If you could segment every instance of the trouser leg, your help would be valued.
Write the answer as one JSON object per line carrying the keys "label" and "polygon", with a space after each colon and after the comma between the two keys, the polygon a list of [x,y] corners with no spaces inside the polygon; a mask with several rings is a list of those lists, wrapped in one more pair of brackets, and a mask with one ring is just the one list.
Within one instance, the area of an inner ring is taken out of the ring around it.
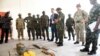
{"label": "trouser leg", "polygon": [[30,36],[31,29],[29,28],[27,28],[27,34],[28,32],[29,41],[31,38],[31,34]]}
{"label": "trouser leg", "polygon": [[3,43],[4,37],[4,29],[2,29],[1,37],[1,41],[0,42]]}
{"label": "trouser leg", "polygon": [[9,29],[5,29],[5,35],[6,33],[5,38],[5,43],[9,42],[8,41]]}
{"label": "trouser leg", "polygon": [[42,29],[42,33],[45,41],[45,32],[43,31],[45,31],[43,27]]}
{"label": "trouser leg", "polygon": [[69,41],[71,39],[70,34],[70,30],[68,30]]}
{"label": "trouser leg", "polygon": [[55,40],[54,39],[54,31],[52,31],[52,36],[51,41]]}
{"label": "trouser leg", "polygon": [[49,34],[48,27],[46,27],[46,30],[47,40],[49,40]]}

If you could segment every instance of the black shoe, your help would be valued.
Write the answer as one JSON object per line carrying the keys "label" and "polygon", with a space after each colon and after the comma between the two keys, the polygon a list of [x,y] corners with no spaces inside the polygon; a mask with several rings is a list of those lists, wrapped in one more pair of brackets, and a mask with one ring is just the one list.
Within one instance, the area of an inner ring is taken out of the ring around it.
{"label": "black shoe", "polygon": [[81,52],[89,52],[89,49],[83,48],[85,49],[80,49]]}
{"label": "black shoe", "polygon": [[67,37],[63,37],[66,39],[67,39]]}
{"label": "black shoe", "polygon": [[75,42],[73,43],[75,44],[79,44],[79,42],[77,41]]}
{"label": "black shoe", "polygon": [[96,51],[91,51],[87,54],[89,55],[93,55],[96,54]]}
{"label": "black shoe", "polygon": [[50,42],[54,40],[49,40]]}
{"label": "black shoe", "polygon": [[63,46],[63,44],[59,44],[56,46]]}

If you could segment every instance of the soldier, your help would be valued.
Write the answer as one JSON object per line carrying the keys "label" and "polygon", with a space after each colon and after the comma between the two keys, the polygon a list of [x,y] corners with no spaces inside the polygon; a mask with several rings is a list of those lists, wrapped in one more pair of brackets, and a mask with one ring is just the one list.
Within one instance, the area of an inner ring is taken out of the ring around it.
{"label": "soldier", "polygon": [[[90,12],[90,19],[88,20],[88,24],[86,30],[86,41],[85,48],[84,48],[79,51],[84,52],[88,52],[88,55],[91,55],[96,54],[97,46],[98,39],[100,31],[99,29],[100,21],[100,4],[97,3],[97,0],[90,0],[90,2],[93,6]],[[94,22],[95,20],[96,22],[96,24],[93,30],[95,31],[91,32],[90,27],[89,29],[88,25]],[[92,44],[92,48],[90,52],[89,53],[89,49],[91,42]]]}
{"label": "soldier", "polygon": [[5,36],[5,43],[8,43],[8,37],[10,29],[11,21],[12,20],[9,16],[10,12],[6,12],[5,16],[1,19],[2,25],[2,32],[0,44],[2,44],[4,39]]}
{"label": "soldier", "polygon": [[18,34],[18,40],[20,40],[20,36],[22,36],[23,41],[24,40],[24,36],[23,31],[25,29],[25,25],[24,20],[21,16],[21,14],[17,15],[20,17],[16,19],[16,27]]}
{"label": "soldier", "polygon": [[[57,33],[56,24],[54,22],[56,18],[57,20],[58,15],[55,13],[54,12],[54,8],[51,8],[51,12],[52,14],[50,18],[50,23],[52,35],[52,37],[50,41],[53,41],[54,39],[54,37],[56,37],[56,41],[54,42],[57,42],[58,38],[57,37]],[[56,17],[56,15],[57,15],[57,16]]]}
{"label": "soldier", "polygon": [[31,34],[29,34],[33,31],[31,31],[32,25],[31,27],[30,21],[32,20],[31,13],[28,13],[28,17],[27,17],[24,19],[27,24],[27,31],[29,39],[30,41],[31,39]]}
{"label": "soldier", "polygon": [[57,46],[63,46],[63,42],[64,32],[64,19],[65,17],[61,10],[63,10],[61,8],[57,8],[56,10],[58,14],[59,14],[57,19],[55,20],[57,32],[57,36],[59,39],[59,43],[58,41]]}
{"label": "soldier", "polygon": [[85,28],[84,30],[85,26],[85,20],[87,17],[87,13],[83,10],[79,9],[81,8],[81,5],[79,4],[76,5],[77,10],[74,15],[75,25],[75,29],[77,37],[77,39],[75,43],[73,44],[79,44],[79,41],[83,42],[82,43],[82,47],[84,44],[84,40],[85,42],[84,36],[84,32]]}
{"label": "soldier", "polygon": [[43,15],[41,17],[41,25],[42,33],[45,41],[45,30],[46,32],[48,42],[49,40],[49,33],[48,29],[49,25],[49,18],[45,13],[45,11],[42,12]]}
{"label": "soldier", "polygon": [[[13,26],[12,28],[12,23],[11,21],[10,32],[10,36],[11,40],[14,40],[12,36]],[[13,21],[13,18],[12,17],[8,17],[11,18]]]}
{"label": "soldier", "polygon": [[32,27],[31,30],[32,28],[31,32],[32,30],[32,36],[34,41],[35,39],[35,37],[36,25],[37,22],[35,16],[34,14],[31,21],[30,20],[31,24],[30,26]]}
{"label": "soldier", "polygon": [[38,40],[38,37],[39,35],[41,40],[41,28],[39,27],[41,27],[39,14],[37,14],[37,18],[36,21],[37,19],[36,28],[36,35]]}
{"label": "soldier", "polygon": [[70,32],[72,34],[73,40],[75,40],[74,37],[74,29],[73,28],[75,27],[75,23],[73,18],[72,18],[70,14],[67,16],[69,17],[66,21],[66,25],[68,33],[69,39],[67,40],[71,40]]}

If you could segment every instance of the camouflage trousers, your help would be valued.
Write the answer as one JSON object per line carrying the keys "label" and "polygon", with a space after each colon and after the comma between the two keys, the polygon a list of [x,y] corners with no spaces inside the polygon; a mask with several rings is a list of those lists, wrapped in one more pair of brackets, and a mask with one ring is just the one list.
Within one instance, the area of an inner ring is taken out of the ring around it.
{"label": "camouflage trousers", "polygon": [[61,30],[57,29],[57,37],[59,41],[59,43],[63,43],[64,31],[65,30]]}
{"label": "camouflage trousers", "polygon": [[88,27],[86,30],[86,41],[85,48],[88,49],[89,49],[91,43],[92,45],[92,51],[96,51],[97,49],[97,45],[99,33],[100,31],[98,30],[97,30],[93,32],[91,32],[91,31]]}
{"label": "camouflage trousers", "polygon": [[85,41],[84,36],[84,29],[85,25],[81,23],[76,23],[75,29],[77,37],[76,40],[76,41],[80,42],[78,41],[84,42]]}
{"label": "camouflage trousers", "polygon": [[24,37],[23,32],[23,28],[19,28],[18,30],[17,28],[18,36],[19,40],[21,36],[23,38]]}

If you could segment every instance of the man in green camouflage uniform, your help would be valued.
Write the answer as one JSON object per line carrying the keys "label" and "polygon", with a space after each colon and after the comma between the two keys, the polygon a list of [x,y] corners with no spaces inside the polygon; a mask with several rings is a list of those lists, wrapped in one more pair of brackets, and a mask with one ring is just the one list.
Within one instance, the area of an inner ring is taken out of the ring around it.
{"label": "man in green camouflage uniform", "polygon": [[44,38],[45,41],[45,30],[46,32],[48,42],[49,40],[49,33],[48,29],[49,25],[49,18],[46,14],[45,16],[45,11],[42,12],[43,15],[41,17],[41,24],[42,34]]}
{"label": "man in green camouflage uniform", "polygon": [[[88,52],[88,55],[91,55],[96,54],[97,47],[98,37],[100,31],[98,27],[99,27],[100,23],[100,4],[97,3],[97,0],[90,0],[90,2],[93,6],[90,12],[90,20],[89,18],[88,23],[86,29],[86,41],[85,48],[84,48],[79,51],[84,52]],[[89,25],[90,24],[94,22],[95,20],[96,22],[96,24],[93,30],[95,30],[93,32],[90,30]],[[91,43],[92,43],[92,49],[89,53],[89,48]]]}
{"label": "man in green camouflage uniform", "polygon": [[57,44],[57,46],[63,46],[63,42],[64,32],[64,19],[65,17],[61,10],[61,8],[57,8],[56,10],[58,14],[58,17],[55,21],[57,30],[57,34],[59,41]]}
{"label": "man in green camouflage uniform", "polygon": [[40,20],[39,14],[37,14],[37,17],[36,22],[37,20],[36,25],[36,35],[38,40],[38,37],[39,35],[41,40],[41,30],[40,25],[41,27]]}
{"label": "man in green camouflage uniform", "polygon": [[25,25],[24,20],[21,16],[21,14],[17,15],[20,17],[16,19],[16,27],[18,34],[18,38],[20,41],[20,37],[21,35],[23,40],[24,40],[24,36],[23,31],[25,29]]}
{"label": "man in green camouflage uniform", "polygon": [[32,27],[30,21],[32,20],[31,13],[28,13],[28,17],[27,17],[24,19],[27,24],[27,31],[29,39],[30,41],[31,39],[31,34],[30,34],[32,31]]}
{"label": "man in green camouflage uniform", "polygon": [[29,25],[33,28],[31,28],[33,40],[35,40],[35,37],[36,25],[37,22],[36,21],[35,15],[33,15],[32,20],[30,22],[31,25]]}

